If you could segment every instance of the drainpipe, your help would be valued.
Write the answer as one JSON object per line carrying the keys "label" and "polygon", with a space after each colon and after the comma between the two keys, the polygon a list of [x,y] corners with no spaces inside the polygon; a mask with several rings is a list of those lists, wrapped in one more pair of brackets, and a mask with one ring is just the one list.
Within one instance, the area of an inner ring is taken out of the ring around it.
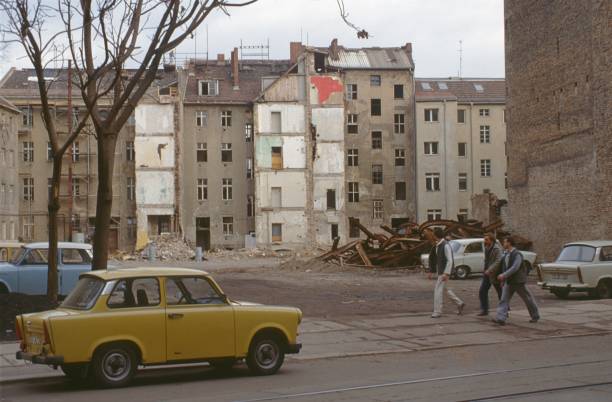
{"label": "drainpipe", "polygon": [[470,102],[469,115],[469,137],[470,151],[469,149],[470,154],[469,156],[471,172],[470,176],[471,186],[471,194],[473,195],[475,194],[474,181],[475,172],[474,167],[473,141],[473,120],[472,116],[473,110],[473,102]]}
{"label": "drainpipe", "polygon": [[445,216],[448,217],[448,185],[447,158],[448,157],[447,150],[447,116],[446,118],[447,110],[447,101],[445,98],[443,101],[443,127],[444,149],[444,157],[443,161],[444,167],[444,198],[445,212]]}

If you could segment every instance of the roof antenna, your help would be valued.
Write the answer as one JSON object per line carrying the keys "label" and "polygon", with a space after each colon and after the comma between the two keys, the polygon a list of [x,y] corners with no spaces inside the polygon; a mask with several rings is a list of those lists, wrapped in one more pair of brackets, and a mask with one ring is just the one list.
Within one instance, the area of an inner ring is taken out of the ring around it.
{"label": "roof antenna", "polygon": [[461,80],[462,74],[462,40],[459,40],[459,69],[458,76]]}

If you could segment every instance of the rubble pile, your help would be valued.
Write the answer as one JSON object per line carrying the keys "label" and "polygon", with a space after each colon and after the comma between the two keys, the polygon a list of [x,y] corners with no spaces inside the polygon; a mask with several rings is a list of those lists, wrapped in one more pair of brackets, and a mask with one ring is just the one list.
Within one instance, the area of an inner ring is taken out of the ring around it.
{"label": "rubble pile", "polygon": [[[411,223],[402,224],[397,231],[386,225],[379,226],[387,233],[373,233],[353,218],[349,218],[350,224],[355,226],[366,235],[366,239],[355,240],[339,247],[339,239],[337,238],[330,251],[318,257],[322,261],[340,264],[360,265],[368,267],[414,267],[420,265],[420,255],[429,252],[434,241],[433,227],[442,227],[445,233],[455,239],[483,237],[485,232],[495,232],[498,237],[508,236],[508,232],[503,231],[503,222],[499,220],[485,226],[481,221],[469,220],[462,222],[451,220],[433,220],[421,224]],[[514,235],[518,249],[525,250],[530,249],[532,245],[530,240]]]}

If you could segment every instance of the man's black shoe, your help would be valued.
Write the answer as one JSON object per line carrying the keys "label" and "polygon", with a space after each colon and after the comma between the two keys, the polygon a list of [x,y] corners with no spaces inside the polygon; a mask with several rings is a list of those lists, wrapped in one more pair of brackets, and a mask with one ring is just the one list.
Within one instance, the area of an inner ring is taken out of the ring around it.
{"label": "man's black shoe", "polygon": [[528,321],[531,323],[537,323],[539,320],[539,318],[533,318]]}
{"label": "man's black shoe", "polygon": [[505,325],[505,321],[496,319],[494,319],[491,321],[501,326]]}

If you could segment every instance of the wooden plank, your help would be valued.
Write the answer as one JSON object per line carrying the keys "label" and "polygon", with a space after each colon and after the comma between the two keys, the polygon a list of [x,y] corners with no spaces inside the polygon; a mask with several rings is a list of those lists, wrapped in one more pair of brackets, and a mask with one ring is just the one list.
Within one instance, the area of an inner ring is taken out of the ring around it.
{"label": "wooden plank", "polygon": [[365,265],[369,267],[373,267],[371,262],[367,255],[366,255],[365,251],[361,242],[360,242],[356,244],[355,247]]}

